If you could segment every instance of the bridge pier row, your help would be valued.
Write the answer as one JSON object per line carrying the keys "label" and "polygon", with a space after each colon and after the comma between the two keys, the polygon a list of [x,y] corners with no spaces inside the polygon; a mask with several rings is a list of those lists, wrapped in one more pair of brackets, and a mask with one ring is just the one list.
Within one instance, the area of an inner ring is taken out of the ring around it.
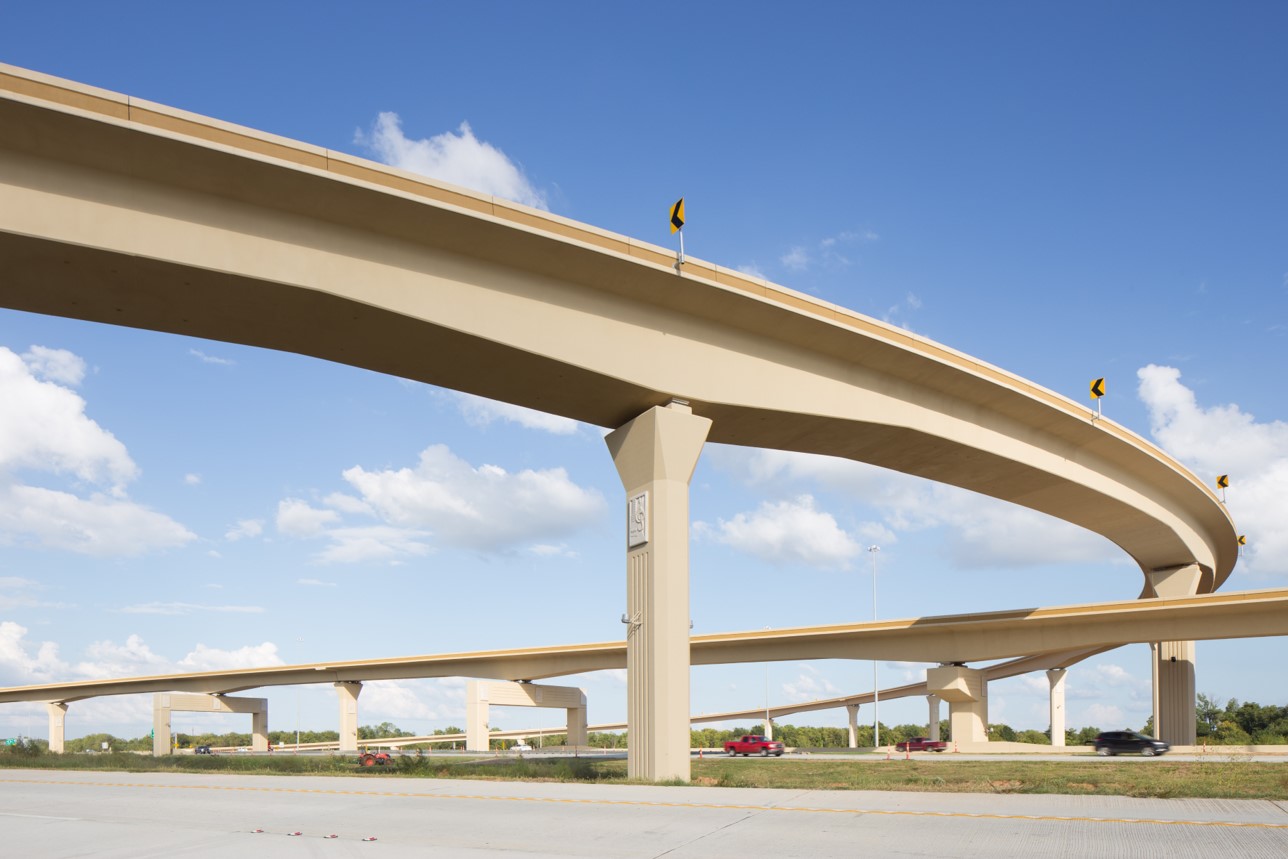
{"label": "bridge pier row", "polygon": [[66,702],[47,702],[47,707],[49,718],[49,730],[48,734],[49,748],[50,753],[63,753],[65,749],[66,714],[69,706]]}
{"label": "bridge pier row", "polygon": [[928,709],[928,728],[927,737],[932,741],[940,741],[940,696],[933,694],[927,695]]}
{"label": "bridge pier row", "polygon": [[540,684],[490,680],[470,680],[467,684],[467,702],[466,751],[487,752],[490,745],[490,707],[498,706],[540,707],[565,710],[567,715],[567,746],[588,746],[587,700],[584,691],[580,688]]}
{"label": "bridge pier row", "polygon": [[252,718],[252,750],[259,752],[268,751],[267,698],[237,698],[214,694],[156,693],[154,697],[153,756],[163,756],[172,753],[172,713],[176,711],[185,712],[207,712],[237,714],[250,714]]}
{"label": "bridge pier row", "polygon": [[854,704],[852,705],[846,705],[848,720],[848,747],[852,749],[857,748],[857,738],[858,716],[860,705]]}
{"label": "bridge pier row", "polygon": [[987,720],[988,716],[987,681],[984,671],[959,665],[945,665],[927,670],[927,688],[936,696],[949,702],[950,731],[953,741],[959,745],[987,742]]}
{"label": "bridge pier row", "polygon": [[627,496],[627,595],[628,777],[651,780],[690,779],[690,742],[689,483],[711,426],[711,420],[693,415],[689,405],[675,400],[667,406],[650,409],[605,437]]}
{"label": "bridge pier row", "polygon": [[358,724],[359,720],[357,702],[362,689],[362,683],[355,681],[341,681],[334,684],[337,691],[339,703],[339,735],[338,752],[356,753],[358,749]]}
{"label": "bridge pier row", "polygon": [[1066,746],[1065,682],[1068,670],[1060,667],[1046,671],[1050,689],[1049,697],[1050,729],[1050,739],[1052,747],[1062,747]]}
{"label": "bridge pier row", "polygon": [[[1154,735],[1174,745],[1194,745],[1197,741],[1196,718],[1195,647],[1194,641],[1166,641],[1152,644],[1154,692]],[[1189,596],[1197,594],[1202,572],[1198,565],[1192,564],[1180,567],[1155,570],[1147,574],[1147,581],[1157,597],[1172,597]]]}

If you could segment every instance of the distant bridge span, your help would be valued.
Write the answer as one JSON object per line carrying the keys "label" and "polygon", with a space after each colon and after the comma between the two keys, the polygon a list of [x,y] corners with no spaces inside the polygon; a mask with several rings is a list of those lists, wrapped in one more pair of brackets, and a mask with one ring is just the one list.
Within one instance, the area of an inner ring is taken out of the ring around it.
{"label": "distant bridge span", "polygon": [[[1201,640],[1288,635],[1288,588],[1183,597],[1120,601],[1053,608],[1039,608],[959,616],[945,616],[863,623],[698,635],[691,638],[691,663],[701,665],[828,658],[851,659],[899,659],[930,662],[974,662],[1043,653],[1057,655],[1056,659],[1036,657],[990,679],[1063,664],[1058,655],[1137,642],[1151,642],[1166,634]],[[542,647],[280,666],[0,688],[0,702],[72,702],[92,697],[157,692],[190,692],[226,694],[270,686],[444,677],[470,677],[512,680],[532,680],[627,667],[627,644],[620,641]],[[871,692],[826,703],[830,707],[870,700]]]}
{"label": "distant bridge span", "polygon": [[[653,536],[632,549],[628,600],[637,668],[628,682],[628,700],[642,701],[631,773],[649,778],[686,776],[686,690],[677,685],[687,663],[687,481],[704,441],[840,456],[951,484],[1044,512],[1101,534],[1129,554],[1145,574],[1144,595],[1212,593],[1230,576],[1238,551],[1234,526],[1213,490],[1152,444],[1071,400],[949,348],[835,305],[691,257],[682,267],[667,250],[499,199],[451,187],[358,158],[17,68],[0,66],[0,306],[295,352],[463,391],[614,429],[608,443],[630,499],[652,491]],[[1177,652],[1192,680],[1192,647]]]}

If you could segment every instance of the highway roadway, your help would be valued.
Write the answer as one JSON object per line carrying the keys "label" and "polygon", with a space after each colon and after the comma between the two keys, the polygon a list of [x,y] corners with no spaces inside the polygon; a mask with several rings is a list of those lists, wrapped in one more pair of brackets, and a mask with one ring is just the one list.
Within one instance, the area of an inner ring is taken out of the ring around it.
{"label": "highway roadway", "polygon": [[402,857],[665,857],[812,857],[890,856],[993,857],[1095,856],[1100,857],[1282,857],[1288,853],[1288,802],[747,789],[404,779],[11,771],[0,774],[0,818],[7,855],[53,857],[239,856]]}

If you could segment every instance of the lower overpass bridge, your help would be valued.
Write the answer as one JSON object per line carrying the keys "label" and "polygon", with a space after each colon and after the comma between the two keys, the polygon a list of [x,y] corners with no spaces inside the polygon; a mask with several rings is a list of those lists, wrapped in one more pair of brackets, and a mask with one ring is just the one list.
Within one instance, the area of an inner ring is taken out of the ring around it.
{"label": "lower overpass bridge", "polygon": [[[948,701],[953,737],[965,743],[986,742],[988,680],[1046,668],[1053,687],[1053,730],[1057,685],[1062,707],[1062,668],[1095,652],[1126,644],[1178,640],[1206,640],[1288,635],[1288,589],[1269,589],[886,621],[697,635],[690,638],[690,660],[695,665],[818,659],[896,659],[940,664],[927,672],[927,682],[880,693],[886,698],[902,694],[927,694]],[[212,710],[253,713],[254,708],[235,709],[232,702],[251,699],[228,698],[233,693],[261,687],[333,683],[340,702],[340,749],[357,751],[358,699],[364,681],[440,677],[464,677],[521,682],[626,667],[627,642],[607,642],[335,662],[36,685],[0,689],[0,703],[43,702],[50,708],[50,749],[63,748],[66,714],[70,703],[100,696],[146,693],[183,693],[210,696]],[[873,697],[868,693],[814,706],[853,706]],[[969,668],[966,663],[1002,659],[1014,660],[991,668]],[[157,753],[168,752],[169,742],[158,739]],[[738,716],[718,713],[705,720],[714,721]],[[806,708],[787,706],[777,712],[797,712]]]}

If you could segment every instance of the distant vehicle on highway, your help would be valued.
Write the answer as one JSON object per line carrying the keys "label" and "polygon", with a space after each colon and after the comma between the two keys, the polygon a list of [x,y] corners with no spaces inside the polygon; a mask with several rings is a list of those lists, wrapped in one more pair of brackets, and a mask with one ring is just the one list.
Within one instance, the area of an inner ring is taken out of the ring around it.
{"label": "distant vehicle on highway", "polygon": [[197,746],[194,750],[194,754],[203,755],[208,755],[213,754],[211,746],[207,744]]}
{"label": "distant vehicle on highway", "polygon": [[510,750],[522,752],[523,751],[533,751],[533,747],[526,743],[518,743],[510,747]]}
{"label": "distant vehicle on highway", "polygon": [[724,743],[724,751],[730,756],[758,754],[762,756],[781,756],[784,752],[783,743],[770,740],[761,735],[744,735],[739,739]]}
{"label": "distant vehicle on highway", "polygon": [[1122,753],[1138,752],[1145,756],[1161,755],[1170,750],[1170,744],[1139,732],[1127,731],[1100,732],[1093,741],[1096,753],[1103,756],[1110,756]]}
{"label": "distant vehicle on highway", "polygon": [[947,748],[947,743],[943,741],[932,740],[925,737],[914,737],[900,742],[895,745],[896,751],[925,751],[944,752]]}

